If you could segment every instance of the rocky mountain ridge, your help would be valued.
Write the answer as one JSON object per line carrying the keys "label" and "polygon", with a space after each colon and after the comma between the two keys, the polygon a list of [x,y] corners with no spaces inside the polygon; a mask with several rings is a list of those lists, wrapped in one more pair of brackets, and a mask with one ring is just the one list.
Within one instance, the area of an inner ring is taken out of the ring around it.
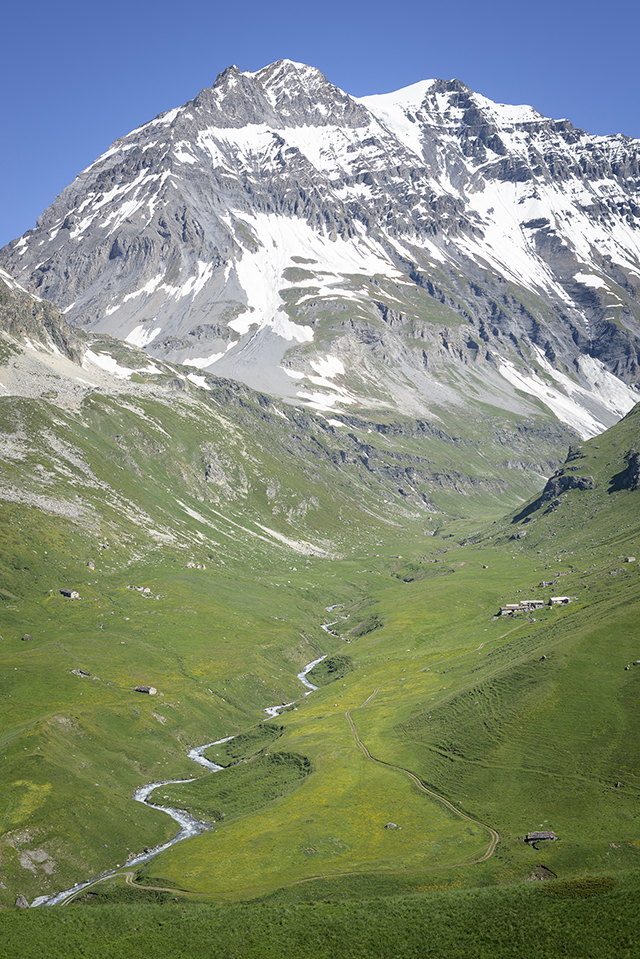
{"label": "rocky mountain ridge", "polygon": [[476,416],[478,402],[500,415],[559,419],[585,437],[615,422],[639,398],[640,290],[640,142],[623,137],[595,137],[527,108],[495,104],[456,81],[428,80],[393,94],[354,99],[306,65],[280,61],[253,74],[230,67],[188,104],[163,114],[119,140],[64,191],[29,232],[0,251],[0,263],[27,288],[56,302],[71,324],[121,337],[152,355],[231,378],[330,416],[333,411],[388,409],[431,419]]}

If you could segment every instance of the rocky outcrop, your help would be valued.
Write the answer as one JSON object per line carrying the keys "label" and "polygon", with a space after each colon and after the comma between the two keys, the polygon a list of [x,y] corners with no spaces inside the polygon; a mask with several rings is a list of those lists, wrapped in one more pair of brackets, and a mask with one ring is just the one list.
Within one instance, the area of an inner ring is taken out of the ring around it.
{"label": "rocky outcrop", "polygon": [[4,271],[0,269],[0,331],[4,331],[12,337],[22,341],[26,339],[50,351],[57,351],[75,362],[80,362],[83,350],[79,336],[66,322],[64,318],[53,304],[30,295]]}
{"label": "rocky outcrop", "polygon": [[[592,475],[576,475],[571,472],[565,472],[566,466],[548,480],[541,495],[516,515],[512,522],[517,523],[528,518],[531,514],[544,507],[548,510],[552,510],[558,507],[562,501],[561,496],[571,490],[592,490],[596,488],[596,483]],[[519,538],[526,535],[525,530],[515,534],[512,538]]]}
{"label": "rocky outcrop", "polygon": [[610,492],[618,491],[624,489],[631,491],[640,490],[640,453],[635,450],[631,450],[627,455],[625,468],[613,477],[610,488]]}
{"label": "rocky outcrop", "polygon": [[594,478],[591,476],[579,476],[564,474],[559,474],[549,479],[540,498],[541,503],[554,499],[570,489],[587,490],[594,489],[596,485]]}

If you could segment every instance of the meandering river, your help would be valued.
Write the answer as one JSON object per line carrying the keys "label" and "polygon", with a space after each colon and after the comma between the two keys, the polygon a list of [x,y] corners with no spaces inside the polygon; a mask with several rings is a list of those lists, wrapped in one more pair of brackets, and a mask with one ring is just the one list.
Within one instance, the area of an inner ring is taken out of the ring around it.
{"label": "meandering river", "polygon": [[[166,813],[179,824],[180,830],[171,840],[128,860],[124,863],[102,873],[97,878],[80,883],[71,888],[52,895],[36,897],[30,907],[45,905],[54,906],[65,902],[87,887],[119,873],[122,868],[134,866],[149,860],[159,853],[179,842],[207,830],[210,826],[196,819],[184,810],[150,803],[148,798],[156,788],[172,784],[193,782],[196,776],[188,779],[157,781],[144,785],[135,791],[133,799],[147,804]],[[231,741],[234,737],[231,736],[191,748],[187,756],[196,763],[211,772],[218,772],[225,768],[206,759],[204,753],[209,747]],[[296,676],[306,688],[304,693],[305,697],[318,688],[307,679],[307,674],[327,656],[323,655],[309,663]],[[269,718],[277,716],[282,710],[294,704],[297,700],[287,703],[264,708]]]}

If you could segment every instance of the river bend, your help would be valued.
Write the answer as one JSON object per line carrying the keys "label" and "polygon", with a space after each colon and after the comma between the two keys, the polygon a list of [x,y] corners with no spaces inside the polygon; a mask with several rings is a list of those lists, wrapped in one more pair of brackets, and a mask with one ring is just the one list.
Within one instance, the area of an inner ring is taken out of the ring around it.
{"label": "river bend", "polygon": [[[167,785],[192,782],[197,776],[186,779],[157,781],[138,787],[133,796],[134,800],[144,803],[168,814],[180,827],[178,833],[171,839],[165,843],[126,861],[112,870],[107,870],[94,879],[79,883],[71,888],[55,894],[38,897],[31,903],[31,907],[44,905],[53,906],[63,903],[73,898],[78,892],[94,884],[119,873],[122,868],[138,865],[151,859],[171,846],[211,828],[209,825],[197,819],[184,810],[150,803],[148,798],[156,788]],[[225,768],[214,763],[205,758],[204,753],[209,747],[231,741],[235,737],[231,736],[191,748],[187,756],[196,763],[211,772],[219,772]],[[296,676],[305,688],[304,697],[319,688],[307,680],[307,674],[327,656],[324,655],[307,664]],[[269,718],[275,717],[284,709],[294,704],[297,700],[263,709]]]}

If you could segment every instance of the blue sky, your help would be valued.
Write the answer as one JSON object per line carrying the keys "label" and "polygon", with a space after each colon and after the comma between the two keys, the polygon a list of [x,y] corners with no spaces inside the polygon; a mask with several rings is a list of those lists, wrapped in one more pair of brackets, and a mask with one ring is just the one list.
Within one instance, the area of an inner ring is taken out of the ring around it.
{"label": "blue sky", "polygon": [[180,105],[214,82],[217,74],[230,64],[252,71],[283,57],[316,65],[330,81],[355,96],[388,92],[422,79],[457,77],[475,90],[499,102],[531,104],[547,116],[568,118],[576,125],[597,134],[622,133],[640,138],[640,104],[638,97],[640,5],[634,0],[611,0],[607,5],[593,0],[542,0],[525,6],[510,0],[456,0],[452,3],[411,0],[396,4],[379,0],[324,0],[311,5],[288,0],[224,2],[217,0],[188,0],[182,5],[164,0],[112,0],[100,5],[78,0],[24,0],[5,6],[0,73],[3,91],[0,162],[0,246],[26,231],[66,185],[109,146],[111,142],[162,111]]}

